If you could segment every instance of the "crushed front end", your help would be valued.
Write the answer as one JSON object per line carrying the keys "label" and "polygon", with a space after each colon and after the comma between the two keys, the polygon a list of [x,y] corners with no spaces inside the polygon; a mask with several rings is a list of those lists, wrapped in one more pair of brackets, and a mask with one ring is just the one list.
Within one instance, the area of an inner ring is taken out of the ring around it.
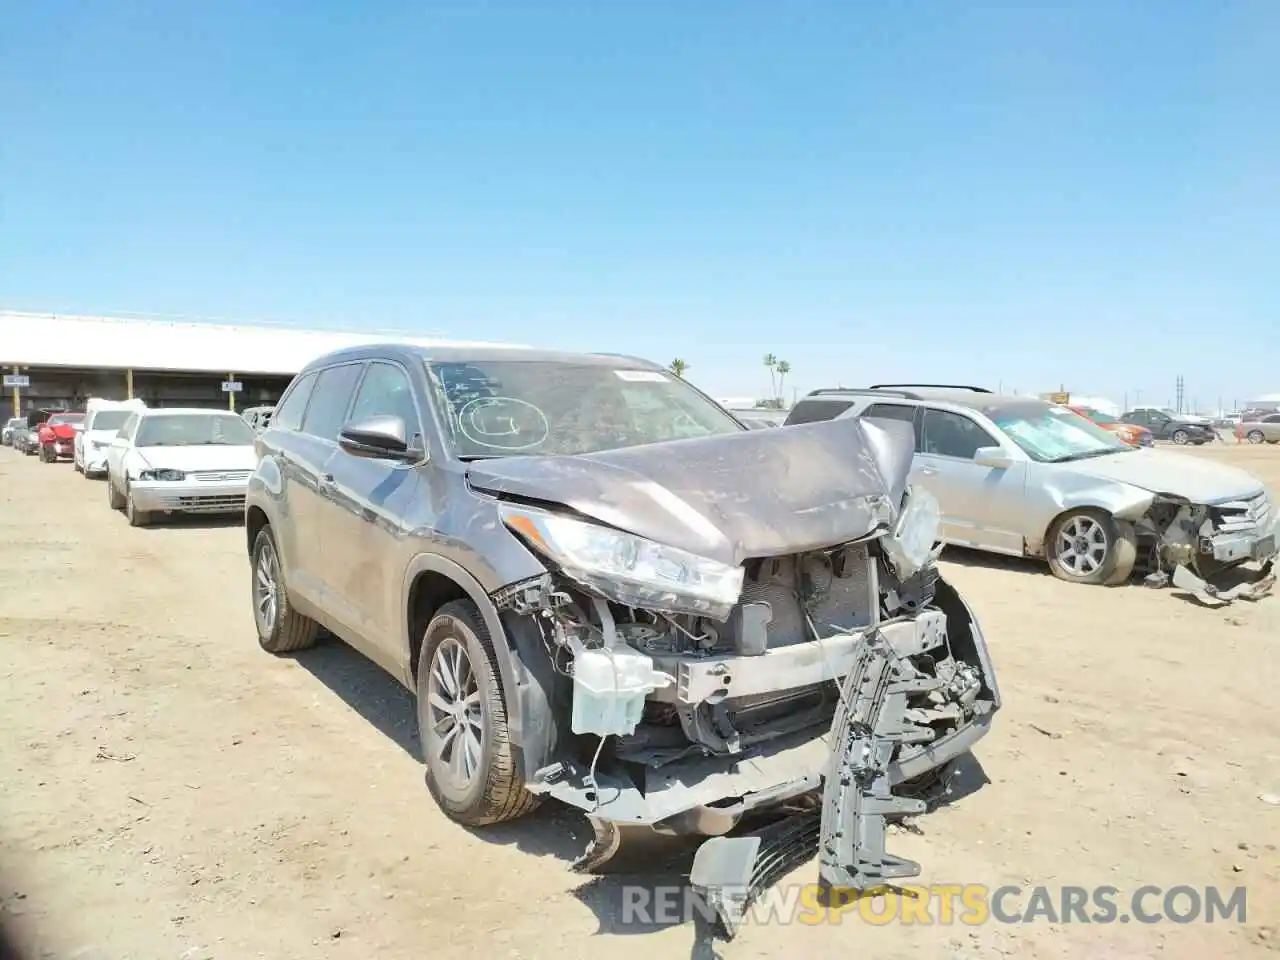
{"label": "crushed front end", "polygon": [[[885,818],[924,812],[919,792],[986,733],[1001,702],[985,641],[972,613],[936,567],[937,504],[922,490],[870,498],[871,530],[855,539],[794,553],[749,558],[730,572],[726,564],[697,569],[682,579],[700,588],[667,590],[600,575],[584,557],[643,549],[615,531],[613,543],[564,545],[580,531],[555,530],[555,516],[518,506],[504,511],[508,526],[560,565],[546,577],[505,590],[498,602],[510,613],[536,619],[550,660],[573,683],[572,746],[529,779],[528,789],[580,808],[591,821],[595,838],[575,867],[593,873],[625,868],[633,852],[653,866],[651,851],[665,838],[711,837],[698,851],[692,881],[732,933],[745,901],[784,872],[820,852],[822,878],[836,886],[866,888],[919,870],[885,851]],[[649,567],[697,566],[697,558],[660,547]]]}
{"label": "crushed front end", "polygon": [[[1158,496],[1146,515],[1136,524],[1141,570],[1150,586],[1160,587],[1171,584],[1196,595],[1203,602],[1217,606],[1236,599],[1257,600],[1271,592],[1276,582],[1274,567],[1280,535],[1280,515],[1264,490],[1250,496],[1202,504],[1171,496]],[[1258,564],[1256,574],[1229,587],[1216,586],[1212,581],[1248,563]]]}

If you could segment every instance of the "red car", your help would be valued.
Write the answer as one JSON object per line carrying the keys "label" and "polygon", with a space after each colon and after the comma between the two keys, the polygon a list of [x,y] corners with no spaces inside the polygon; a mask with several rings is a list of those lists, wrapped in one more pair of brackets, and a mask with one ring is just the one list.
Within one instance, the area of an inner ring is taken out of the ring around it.
{"label": "red car", "polygon": [[76,433],[83,429],[85,414],[81,412],[60,412],[51,415],[38,429],[39,458],[42,462],[51,463],[63,458],[72,459],[74,455],[74,444]]}

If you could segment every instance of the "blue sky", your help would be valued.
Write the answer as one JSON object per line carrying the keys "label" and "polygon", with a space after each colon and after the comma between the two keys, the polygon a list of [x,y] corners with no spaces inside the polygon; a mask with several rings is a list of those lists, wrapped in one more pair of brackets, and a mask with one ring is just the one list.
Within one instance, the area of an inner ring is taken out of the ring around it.
{"label": "blue sky", "polygon": [[721,0],[614,3],[456,0],[450,3],[50,1],[7,5],[0,37],[0,307],[262,319],[325,327],[395,329],[687,359],[690,379],[721,396],[767,390],[766,350],[791,361],[795,388],[904,379],[979,383],[1169,401],[1179,372],[1201,408],[1280,387],[1280,2],[1255,2],[887,3]]}

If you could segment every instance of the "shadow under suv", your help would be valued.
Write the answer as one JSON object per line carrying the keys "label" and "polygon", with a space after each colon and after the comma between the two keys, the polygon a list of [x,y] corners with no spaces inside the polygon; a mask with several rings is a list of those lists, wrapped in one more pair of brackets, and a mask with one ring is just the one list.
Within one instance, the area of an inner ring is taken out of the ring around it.
{"label": "shadow under suv", "polygon": [[[808,825],[794,854],[812,857],[822,832],[837,880],[904,875],[914,866],[883,853],[883,814],[922,812],[925,801],[905,796],[936,782],[987,730],[1000,701],[984,638],[968,606],[937,573],[937,503],[907,488],[913,445],[909,426],[841,420],[787,429],[751,430],[686,382],[641,359],[485,347],[420,348],[390,345],[349,349],[320,358],[296,376],[256,444],[260,460],[248,486],[246,521],[254,610],[261,646],[277,654],[308,647],[321,626],[361,651],[415,693],[427,782],[438,804],[456,821],[480,826],[519,817],[549,795],[584,811],[596,835],[578,867],[600,871],[623,847],[662,835],[721,836],[744,821]],[[832,763],[860,770],[822,793]],[[820,810],[824,805],[860,824],[842,831]]]}

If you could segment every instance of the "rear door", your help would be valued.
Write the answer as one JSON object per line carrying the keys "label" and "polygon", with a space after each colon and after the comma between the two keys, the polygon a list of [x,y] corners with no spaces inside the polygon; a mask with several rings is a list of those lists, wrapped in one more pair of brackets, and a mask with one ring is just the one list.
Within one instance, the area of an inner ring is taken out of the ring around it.
{"label": "rear door", "polygon": [[1262,421],[1263,425],[1262,427],[1265,439],[1272,443],[1280,442],[1280,414],[1272,414],[1264,417]]}
{"label": "rear door", "polygon": [[289,568],[290,586],[311,599],[318,606],[330,612],[332,594],[325,548],[324,528],[332,519],[332,484],[328,466],[338,449],[336,441],[364,366],[363,360],[324,368],[317,373],[303,412],[299,429],[272,431],[269,436],[276,437],[283,472],[287,474],[287,525],[292,527],[290,548],[294,555]]}
{"label": "rear door", "polygon": [[[363,651],[395,675],[403,674],[407,650],[402,637],[403,544],[412,531],[405,523],[414,499],[420,495],[421,478],[415,462],[354,456],[339,448],[328,464],[332,490],[321,535],[327,576],[344,619],[359,637]],[[407,371],[397,361],[370,360],[345,421],[358,422],[380,415],[402,418],[411,449],[424,450],[423,415],[415,398]]]}
{"label": "rear door", "polygon": [[1006,468],[987,467],[973,461],[977,450],[983,447],[1005,447],[1000,440],[969,415],[925,406],[921,420],[921,449],[916,458],[919,480],[938,500],[943,516],[943,538],[950,543],[1022,556],[1024,541],[1018,520],[1023,511],[1027,463],[1019,458]]}

